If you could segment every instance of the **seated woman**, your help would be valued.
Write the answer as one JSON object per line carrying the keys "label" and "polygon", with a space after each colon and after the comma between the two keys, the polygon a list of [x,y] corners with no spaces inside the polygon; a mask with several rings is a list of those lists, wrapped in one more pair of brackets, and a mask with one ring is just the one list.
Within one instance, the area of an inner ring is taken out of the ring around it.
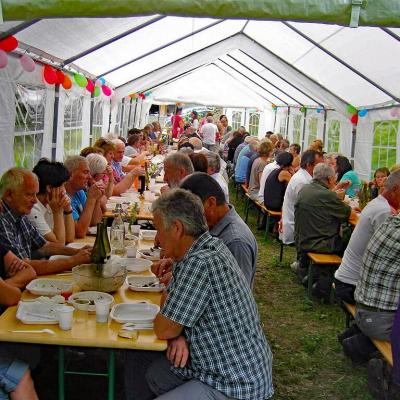
{"label": "seated woman", "polygon": [[[0,399],[18,399],[37,400],[38,398],[30,372],[30,364],[36,365],[38,358],[38,349],[18,344],[17,346],[7,343],[0,346]],[[36,278],[36,274],[33,268],[18,258],[11,252],[2,248],[0,251],[0,308],[16,305],[19,301],[21,297],[21,290],[32,280]]]}
{"label": "seated woman", "polygon": [[66,193],[65,184],[69,177],[69,173],[62,163],[56,162],[52,162],[46,159],[41,159],[32,171],[37,175],[39,182],[39,191],[37,195],[38,202],[33,207],[31,213],[27,216],[31,222],[44,237],[47,241],[65,244],[73,241],[75,236],[75,227],[72,215],[72,210],[69,197]]}
{"label": "seated woman", "polygon": [[140,142],[140,135],[138,134],[132,134],[128,137],[127,141],[127,145],[125,149],[125,155],[130,157],[134,157],[140,154],[140,150],[139,146]]}
{"label": "seated woman", "polygon": [[357,193],[360,188],[360,180],[358,176],[355,171],[354,172],[350,161],[345,157],[340,155],[336,157],[336,162],[337,182],[345,184],[345,193],[350,197],[356,197]]}
{"label": "seated woman", "polygon": [[86,158],[88,163],[91,176],[94,182],[102,181],[104,184],[105,190],[101,200],[100,199],[102,211],[106,211],[106,207],[107,199],[112,196],[114,186],[113,179],[113,173],[112,166],[108,165],[107,161],[103,155],[91,153]]}
{"label": "seated woman", "polygon": [[281,211],[283,203],[285,193],[287,185],[291,179],[293,171],[292,170],[293,155],[287,152],[283,152],[278,155],[276,161],[279,167],[271,172],[267,179],[265,183],[264,194],[264,204],[266,208],[272,211]]}
{"label": "seated woman", "polygon": [[373,199],[379,196],[383,190],[387,179],[390,174],[390,170],[386,167],[382,167],[377,169],[374,174],[374,179],[371,183],[370,181],[371,193],[371,198]]}

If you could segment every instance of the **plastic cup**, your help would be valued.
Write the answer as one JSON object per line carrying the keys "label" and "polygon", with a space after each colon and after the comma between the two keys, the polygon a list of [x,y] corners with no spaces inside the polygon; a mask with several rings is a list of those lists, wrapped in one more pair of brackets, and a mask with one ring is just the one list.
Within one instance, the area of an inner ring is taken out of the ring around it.
{"label": "plastic cup", "polygon": [[127,257],[132,258],[136,258],[138,247],[137,245],[126,246]]}
{"label": "plastic cup", "polygon": [[131,233],[136,236],[139,236],[140,230],[140,225],[131,225]]}
{"label": "plastic cup", "polygon": [[96,317],[96,321],[100,323],[106,323],[108,320],[109,312],[110,310],[111,300],[107,299],[97,299],[93,302],[95,302]]}
{"label": "plastic cup", "polygon": [[70,306],[67,306],[63,305],[65,306],[60,306],[57,310],[58,317],[59,321],[59,326],[61,330],[70,330],[72,327],[72,323],[74,308]]}
{"label": "plastic cup", "polygon": [[75,321],[78,323],[85,323],[87,319],[88,315],[88,311],[90,303],[90,299],[76,299],[74,303],[75,303],[75,309],[76,307],[75,316]]}
{"label": "plastic cup", "polygon": [[151,212],[152,204],[151,202],[144,202],[143,205],[143,209],[144,213],[149,213]]}

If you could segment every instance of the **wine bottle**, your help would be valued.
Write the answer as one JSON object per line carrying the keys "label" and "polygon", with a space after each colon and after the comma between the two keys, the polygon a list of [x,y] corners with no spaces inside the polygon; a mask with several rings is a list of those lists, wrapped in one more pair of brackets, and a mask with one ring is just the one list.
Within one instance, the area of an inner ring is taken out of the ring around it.
{"label": "wine bottle", "polygon": [[111,247],[110,242],[107,231],[107,217],[103,218],[102,227],[102,237],[103,245],[105,249],[106,257],[106,259],[109,259],[111,255]]}
{"label": "wine bottle", "polygon": [[103,244],[102,233],[102,228],[103,224],[98,222],[97,226],[97,230],[95,242],[91,253],[91,259],[93,263],[98,265],[104,264],[106,257],[106,252]]}
{"label": "wine bottle", "polygon": [[148,168],[148,162],[145,162],[144,168],[145,170],[145,189],[148,190],[149,190],[149,186],[150,180]]}

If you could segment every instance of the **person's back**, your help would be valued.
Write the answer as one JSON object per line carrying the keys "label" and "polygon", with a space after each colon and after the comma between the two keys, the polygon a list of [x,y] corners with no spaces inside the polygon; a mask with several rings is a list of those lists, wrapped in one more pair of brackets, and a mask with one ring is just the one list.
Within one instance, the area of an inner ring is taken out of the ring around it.
{"label": "person's back", "polygon": [[265,183],[264,194],[264,204],[266,208],[272,211],[281,211],[284,197],[287,185],[287,181],[280,181],[278,178],[282,170],[280,169],[273,170],[267,179]]}
{"label": "person's back", "polygon": [[261,176],[265,166],[269,163],[268,162],[265,158],[261,157],[258,157],[253,163],[251,170],[249,182],[249,193],[252,199],[256,199],[257,198],[260,187],[260,182]]}
{"label": "person's back", "polygon": [[248,164],[251,156],[252,156],[252,153],[253,152],[249,151],[241,157],[240,160],[237,164],[235,170],[235,182],[238,183],[246,183],[246,173]]}

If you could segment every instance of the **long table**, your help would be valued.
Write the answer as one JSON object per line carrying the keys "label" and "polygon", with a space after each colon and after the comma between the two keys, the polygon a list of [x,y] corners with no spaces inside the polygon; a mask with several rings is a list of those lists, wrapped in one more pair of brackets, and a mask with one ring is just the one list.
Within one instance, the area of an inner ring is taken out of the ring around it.
{"label": "long table", "polygon": [[[96,323],[95,314],[90,314],[83,322],[74,316],[72,329],[68,331],[63,331],[56,325],[29,325],[21,323],[16,317],[17,305],[7,309],[0,317],[0,341],[9,342],[42,344],[59,346],[59,392],[58,396],[59,400],[64,400],[64,376],[67,372],[64,368],[64,346],[83,347],[92,347],[109,349],[109,362],[107,375],[109,380],[108,395],[109,400],[114,400],[114,379],[115,360],[114,349],[134,349],[158,351],[164,351],[167,346],[167,341],[158,339],[152,330],[139,330],[137,340],[118,337],[118,332],[121,328],[121,324],[111,320],[106,323]],[[160,303],[160,293],[135,292],[128,289],[125,282],[119,290],[113,293],[114,303],[130,303],[138,301],[145,301],[156,304]],[[12,333],[13,330],[38,330],[48,328],[54,331],[55,335],[39,333]],[[60,279],[67,279],[72,280],[72,276],[58,274],[45,277]],[[25,291],[22,295],[22,300],[29,300],[38,297]],[[87,237],[75,241],[77,242],[91,244],[95,237]],[[150,248],[153,242],[140,241],[139,248]],[[137,274],[139,275],[150,275],[150,271]],[[80,291],[78,287],[74,287],[73,292]]]}

